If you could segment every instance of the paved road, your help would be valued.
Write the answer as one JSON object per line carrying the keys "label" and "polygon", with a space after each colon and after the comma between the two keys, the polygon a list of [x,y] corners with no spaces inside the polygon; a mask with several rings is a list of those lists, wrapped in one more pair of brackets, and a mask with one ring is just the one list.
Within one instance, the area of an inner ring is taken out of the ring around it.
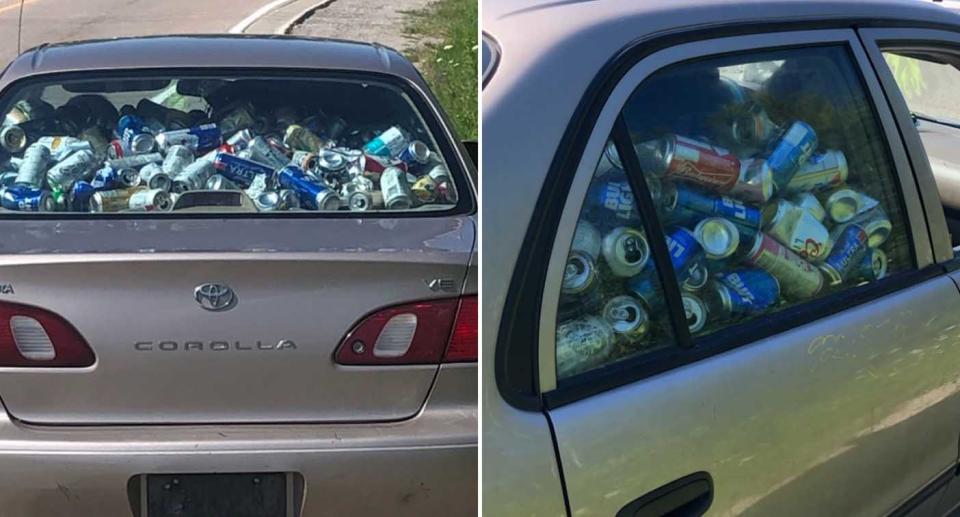
{"label": "paved road", "polygon": [[[24,0],[23,45],[25,49],[43,42],[51,42],[135,35],[201,33],[220,33],[225,32],[271,0]],[[16,32],[19,0],[0,0],[0,68],[16,56]]]}

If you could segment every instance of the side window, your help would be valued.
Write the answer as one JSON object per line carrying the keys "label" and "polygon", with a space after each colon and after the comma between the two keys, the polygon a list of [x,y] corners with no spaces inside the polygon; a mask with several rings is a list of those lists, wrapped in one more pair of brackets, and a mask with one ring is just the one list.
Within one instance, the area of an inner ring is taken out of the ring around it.
{"label": "side window", "polygon": [[884,51],[884,57],[910,110],[921,138],[931,166],[955,249],[960,249],[960,95],[955,87],[960,81],[960,56],[927,52],[904,51]]}
{"label": "side window", "polygon": [[662,291],[677,287],[659,285],[656,267],[676,278],[691,335],[699,337],[914,267],[897,180],[885,139],[850,54],[843,46],[757,52],[692,61],[670,66],[649,77],[633,93],[621,112],[632,140],[639,171],[647,185],[658,217],[670,264],[655,264],[644,232],[621,160],[609,145],[601,160],[582,211],[565,273],[557,336],[558,379],[674,344]]}

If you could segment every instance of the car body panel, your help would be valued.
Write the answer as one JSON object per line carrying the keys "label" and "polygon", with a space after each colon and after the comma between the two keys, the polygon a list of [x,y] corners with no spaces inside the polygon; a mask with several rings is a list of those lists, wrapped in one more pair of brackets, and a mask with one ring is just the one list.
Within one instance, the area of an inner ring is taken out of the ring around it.
{"label": "car body panel", "polygon": [[[867,513],[888,513],[954,465],[957,457],[958,405],[955,367],[936,355],[958,353],[954,316],[936,309],[958,301],[956,287],[942,276],[774,337],[551,410],[572,515],[611,515],[634,498],[698,469],[731,474],[734,486],[717,479],[717,515],[741,512],[793,514],[788,504],[796,504],[797,514],[825,513],[824,507],[810,506],[829,497],[836,509]],[[579,117],[580,102],[600,71],[630,44],[675,34],[674,43],[720,26],[735,34],[739,24],[766,24],[772,32],[780,24],[807,29],[849,27],[853,20],[892,25],[940,25],[958,22],[937,6],[908,1],[789,1],[517,2],[496,0],[485,3],[483,27],[502,49],[500,63],[484,89],[484,173],[489,196],[510,209],[485,212],[484,228],[497,228],[497,244],[485,246],[484,263],[496,265],[483,277],[484,437],[484,469],[497,485],[484,487],[485,512],[520,516],[515,507],[548,513],[565,493],[555,474],[542,481],[551,472],[548,460],[531,458],[547,445],[536,440],[540,417],[536,405],[504,400],[504,388],[493,389],[498,339],[503,341],[504,304],[511,295],[511,278],[546,176],[567,127]],[[873,383],[873,367],[892,380],[907,374],[915,384],[908,390],[879,391],[892,397],[875,402],[851,397],[861,416],[854,421],[827,400],[803,398],[820,389],[829,398],[836,380],[856,385]],[[930,253],[920,259],[927,264],[935,260],[930,243],[944,236],[927,234],[925,221],[910,221],[923,229],[919,245]],[[607,126],[587,144],[591,171],[609,130]],[[539,386],[550,386],[551,352],[540,356]],[[792,447],[784,442],[784,435],[817,443],[789,458]],[[902,146],[889,111],[883,108],[884,129],[897,147]],[[852,483],[850,501],[881,493],[863,505],[843,507],[846,484]],[[741,444],[723,456],[710,450],[717,442]],[[897,160],[900,173],[913,180],[901,148]],[[769,382],[784,398],[775,405],[766,397]],[[540,338],[553,333],[551,319],[540,324]],[[755,368],[739,371],[748,357],[759,360]],[[878,330],[899,320],[899,334]],[[827,376],[822,382],[806,382],[808,375]],[[903,458],[912,445],[925,451]],[[541,303],[556,303],[547,291]],[[784,352],[794,363],[773,357]],[[575,185],[569,196],[583,198]],[[830,339],[846,336],[842,347]],[[921,201],[912,199],[914,216]],[[828,429],[835,420],[845,428]],[[892,446],[896,455],[882,456]],[[496,433],[486,422],[497,422]],[[874,318],[887,311],[891,318]]]}

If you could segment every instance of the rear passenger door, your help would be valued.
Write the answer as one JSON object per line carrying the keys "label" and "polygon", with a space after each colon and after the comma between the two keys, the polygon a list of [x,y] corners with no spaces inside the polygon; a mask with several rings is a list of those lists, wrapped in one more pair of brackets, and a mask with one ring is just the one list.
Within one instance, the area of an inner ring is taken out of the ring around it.
{"label": "rear passenger door", "polygon": [[638,47],[599,111],[576,171],[550,256],[541,312],[539,382],[553,427],[572,515],[646,515],[707,510],[713,515],[879,515],[901,507],[924,487],[951,476],[957,455],[957,380],[960,375],[960,314],[958,288],[936,263],[917,185],[893,118],[854,30],[823,30],[731,37],[690,42],[649,53]]}

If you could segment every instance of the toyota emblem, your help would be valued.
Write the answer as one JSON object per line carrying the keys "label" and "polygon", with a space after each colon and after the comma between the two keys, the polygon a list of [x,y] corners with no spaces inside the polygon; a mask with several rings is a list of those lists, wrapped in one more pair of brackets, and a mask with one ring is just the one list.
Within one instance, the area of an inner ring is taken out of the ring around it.
{"label": "toyota emblem", "polygon": [[204,310],[217,312],[231,309],[237,303],[237,299],[236,295],[232,289],[226,285],[213,283],[205,283],[195,288],[194,296],[196,300]]}

